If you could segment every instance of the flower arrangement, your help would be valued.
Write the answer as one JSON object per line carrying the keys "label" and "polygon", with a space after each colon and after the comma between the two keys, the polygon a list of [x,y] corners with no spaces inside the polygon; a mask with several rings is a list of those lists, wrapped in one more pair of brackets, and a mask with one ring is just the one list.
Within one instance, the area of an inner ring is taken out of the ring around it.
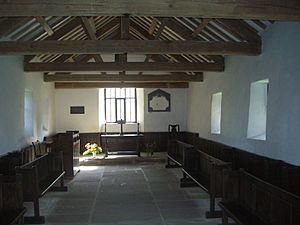
{"label": "flower arrangement", "polygon": [[91,144],[92,143],[88,143],[85,145],[85,149],[86,149],[83,153],[83,155],[94,154],[102,152],[102,148],[95,143]]}

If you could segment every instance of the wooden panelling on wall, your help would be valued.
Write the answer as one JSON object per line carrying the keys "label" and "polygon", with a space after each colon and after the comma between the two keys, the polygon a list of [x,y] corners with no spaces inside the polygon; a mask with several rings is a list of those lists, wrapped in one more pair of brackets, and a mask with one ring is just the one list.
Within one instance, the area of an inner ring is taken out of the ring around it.
{"label": "wooden panelling on wall", "polygon": [[100,140],[100,132],[95,132],[97,133],[80,133],[80,151],[81,155],[85,150],[85,147],[84,146],[88,143],[96,143],[100,146],[102,146]]}
{"label": "wooden panelling on wall", "polygon": [[[167,151],[168,140],[176,134],[171,134],[168,132],[141,132],[144,136],[142,141],[141,142],[141,151],[147,151],[146,146],[150,145],[154,146],[154,151],[157,152],[163,152]],[[81,143],[80,149],[81,155],[85,149],[84,147],[86,143],[97,143],[98,145],[103,146],[103,142],[102,144],[100,138],[101,133],[100,132],[97,132],[93,133],[80,133],[80,137]],[[176,139],[187,139],[189,142],[193,142],[195,137],[197,137],[197,135],[193,133],[182,132],[178,132],[177,135]]]}

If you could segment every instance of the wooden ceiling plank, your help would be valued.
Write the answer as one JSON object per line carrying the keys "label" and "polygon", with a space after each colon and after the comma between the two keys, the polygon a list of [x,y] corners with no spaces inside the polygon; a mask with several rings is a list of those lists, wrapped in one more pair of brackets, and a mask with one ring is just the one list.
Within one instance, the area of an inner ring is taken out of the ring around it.
{"label": "wooden ceiling plank", "polygon": [[44,17],[40,16],[36,16],[35,18],[37,21],[43,28],[45,30],[49,36],[51,36],[55,33],[54,32],[47,22]]}
{"label": "wooden ceiling plank", "polygon": [[224,71],[224,64],[210,63],[164,63],[150,62],[152,63],[136,62],[118,63],[112,62],[106,62],[102,63],[42,63],[24,63],[24,72],[61,72],[84,71],[88,72],[95,71],[156,71],[179,72],[198,72],[209,71],[220,72]]}
{"label": "wooden ceiling plank", "polygon": [[81,82],[75,82],[71,83],[70,82],[66,83],[55,83],[55,88],[58,89],[65,89],[86,88],[123,88],[127,87],[144,88],[186,88],[190,87],[188,82],[178,83],[180,82],[172,83],[132,83],[134,82],[126,83],[122,82],[118,83],[114,83],[96,82],[89,83],[85,82],[79,83]]}
{"label": "wooden ceiling plank", "polygon": [[259,55],[261,52],[261,43],[251,42],[211,42],[189,41],[172,41],[150,40],[151,41],[143,40],[96,40],[98,41],[90,40],[80,40],[78,41],[48,41],[26,42],[0,42],[0,54],[3,55],[11,54],[9,55],[20,54],[27,55],[38,54],[91,54],[108,53],[121,54],[125,52],[135,54],[194,54],[217,55]]}
{"label": "wooden ceiling plank", "polygon": [[53,75],[44,74],[44,81],[47,82],[153,82],[151,83],[158,82],[200,82],[203,78],[201,73],[196,75],[179,74],[175,74],[169,75],[171,74],[151,75],[122,75],[118,74],[110,75],[112,74],[107,75],[91,74],[71,74],[73,75],[62,73],[57,73]]}
{"label": "wooden ceiling plank", "polygon": [[192,17],[211,18],[251,19],[274,20],[295,20],[300,21],[300,2],[296,0],[279,0],[275,1],[265,0],[256,1],[246,0],[238,0],[232,1],[216,0],[212,1],[202,0],[179,0],[175,1],[165,0],[153,0],[149,1],[139,0],[72,0],[66,1],[48,0],[46,5],[45,1],[35,0],[0,0],[0,16],[107,16],[105,15],[121,16],[125,14],[130,14],[134,16],[161,16],[165,17],[176,16]]}

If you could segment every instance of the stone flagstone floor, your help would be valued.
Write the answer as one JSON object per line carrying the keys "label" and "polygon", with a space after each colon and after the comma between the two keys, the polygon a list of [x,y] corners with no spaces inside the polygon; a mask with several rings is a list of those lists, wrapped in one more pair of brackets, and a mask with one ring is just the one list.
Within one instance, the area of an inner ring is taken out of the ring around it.
{"label": "stone flagstone floor", "polygon": [[[81,172],[77,174],[75,178],[68,183],[69,191],[64,193],[54,192],[49,192],[40,200],[41,214],[46,217],[46,225],[65,225],[69,224],[80,225],[215,225],[221,223],[220,219],[205,219],[204,213],[208,208],[209,200],[207,194],[199,188],[179,188],[179,180],[181,177],[181,173],[180,169],[166,169],[162,163],[142,163],[144,164],[129,165],[81,166]],[[28,207],[28,214],[32,214],[32,205],[25,203]]]}

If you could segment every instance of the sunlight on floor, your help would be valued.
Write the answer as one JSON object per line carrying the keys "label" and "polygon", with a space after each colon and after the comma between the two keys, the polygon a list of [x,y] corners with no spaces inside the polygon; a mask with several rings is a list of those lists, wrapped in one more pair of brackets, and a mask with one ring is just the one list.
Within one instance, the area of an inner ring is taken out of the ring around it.
{"label": "sunlight on floor", "polygon": [[80,170],[83,171],[91,171],[96,170],[100,167],[96,166],[80,166]]}

